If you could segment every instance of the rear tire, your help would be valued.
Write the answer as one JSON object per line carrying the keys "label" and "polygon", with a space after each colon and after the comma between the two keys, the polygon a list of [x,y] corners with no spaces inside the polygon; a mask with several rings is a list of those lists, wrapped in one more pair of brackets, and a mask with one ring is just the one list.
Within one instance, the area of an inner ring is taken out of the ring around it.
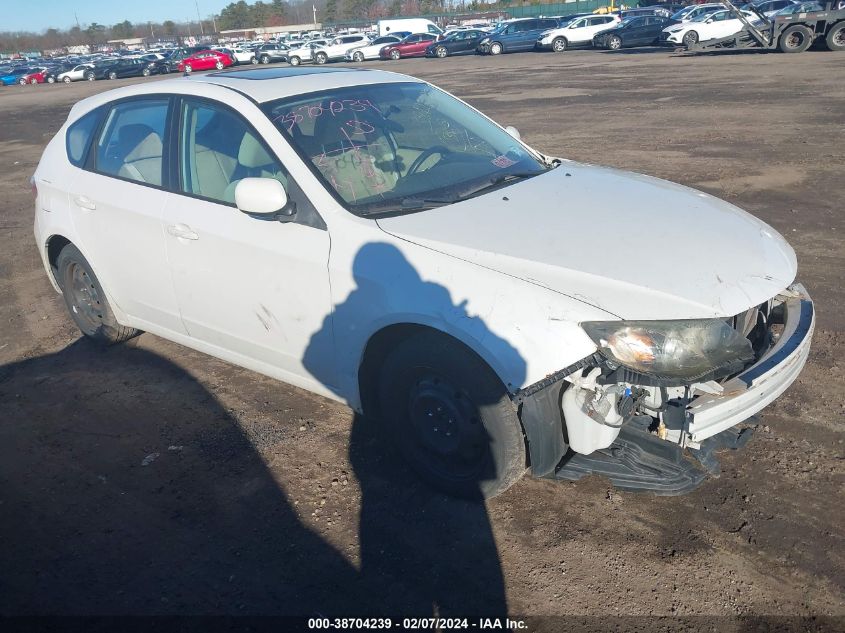
{"label": "rear tire", "polygon": [[189,74],[193,72],[192,66],[190,64],[186,64],[183,68],[184,68],[184,72]]}
{"label": "rear tire", "polygon": [[26,85],[28,83],[26,79],[22,77],[18,82],[20,86],[21,85],[23,86]]}
{"label": "rear tire", "polygon": [[217,70],[221,70],[224,68],[224,64],[222,62],[218,61],[215,65],[215,67]]}
{"label": "rear tire", "polygon": [[50,84],[57,82],[56,81],[55,77],[51,76],[50,75],[47,79],[47,83],[51,83]]}
{"label": "rear tire", "polygon": [[113,71],[111,72],[109,72],[108,77],[110,80],[114,80],[117,79],[117,73]]}
{"label": "rear tire", "polygon": [[300,58],[296,56],[292,56],[289,60],[290,65],[294,66],[298,66],[301,62]]}
{"label": "rear tire", "polygon": [[139,334],[137,329],[120,325],[117,321],[109,305],[102,287],[85,258],[73,244],[67,244],[60,253],[57,262],[58,273],[57,278],[71,317],[82,333],[87,337],[101,344],[109,345],[123,342]]}
{"label": "rear tire", "polygon": [[553,40],[552,45],[552,50],[555,52],[561,52],[565,51],[567,47],[567,43],[566,39],[562,37],[558,37]]}
{"label": "rear tire", "polygon": [[833,26],[829,31],[825,39],[825,42],[828,48],[832,51],[840,51],[845,50],[845,21],[841,21]]}
{"label": "rear tire", "polygon": [[317,64],[325,64],[328,60],[326,53],[322,52],[318,52],[315,56],[315,60]]}
{"label": "rear tire", "polygon": [[151,74],[151,70],[148,68],[146,68],[142,70],[142,76],[147,77],[149,77]]}
{"label": "rear tire", "polygon": [[260,60],[261,64],[262,64],[266,65],[270,63],[270,57],[265,55],[266,56],[262,56]]}
{"label": "rear tire", "polygon": [[806,51],[813,42],[813,34],[811,30],[802,25],[793,25],[784,30],[778,43],[778,47],[781,52],[788,53],[798,53]]}
{"label": "rear tire", "polygon": [[37,79],[36,78],[32,78],[29,83],[32,85],[37,85],[38,83]]}
{"label": "rear tire", "polygon": [[88,81],[95,81],[96,77],[94,73],[92,72],[90,72],[85,75],[85,79]]}
{"label": "rear tire", "polygon": [[412,468],[428,483],[448,494],[470,498],[490,498],[503,492],[520,478],[526,470],[525,445],[518,416],[505,387],[489,366],[471,350],[439,333],[425,332],[402,342],[390,353],[381,370],[379,382],[379,397],[383,427]]}
{"label": "rear tire", "polygon": [[251,64],[256,65],[260,62],[258,60],[256,57],[252,57],[250,61]]}

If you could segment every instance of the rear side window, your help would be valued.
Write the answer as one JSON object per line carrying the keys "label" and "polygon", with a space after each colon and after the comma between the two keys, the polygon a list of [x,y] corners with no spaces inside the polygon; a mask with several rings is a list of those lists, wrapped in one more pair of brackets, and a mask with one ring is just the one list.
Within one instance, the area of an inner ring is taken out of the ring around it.
{"label": "rear side window", "polygon": [[66,147],[68,159],[74,166],[83,167],[91,139],[98,124],[100,117],[100,110],[95,110],[83,116],[69,127],[66,134]]}
{"label": "rear side window", "polygon": [[96,168],[98,172],[156,186],[162,186],[163,154],[163,146],[169,101],[163,99],[149,100],[144,99],[120,103],[111,108],[107,116],[106,123],[97,144]]}

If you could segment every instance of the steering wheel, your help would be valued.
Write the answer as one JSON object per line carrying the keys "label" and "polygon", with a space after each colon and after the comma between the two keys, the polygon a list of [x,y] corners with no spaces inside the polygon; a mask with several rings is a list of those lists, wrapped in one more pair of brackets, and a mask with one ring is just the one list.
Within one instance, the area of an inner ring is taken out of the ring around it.
{"label": "steering wheel", "polygon": [[406,176],[409,176],[416,173],[420,167],[427,159],[436,154],[443,156],[451,152],[449,149],[441,145],[437,145],[429,148],[423,151],[414,161],[408,170]]}

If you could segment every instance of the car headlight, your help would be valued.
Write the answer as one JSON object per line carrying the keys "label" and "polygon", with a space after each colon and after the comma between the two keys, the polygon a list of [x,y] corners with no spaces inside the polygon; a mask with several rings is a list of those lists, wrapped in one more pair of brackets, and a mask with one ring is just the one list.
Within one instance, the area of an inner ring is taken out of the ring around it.
{"label": "car headlight", "polygon": [[667,380],[691,381],[722,369],[740,370],[750,361],[754,359],[754,352],[750,342],[721,318],[698,320],[642,321],[586,322],[581,324],[584,330],[598,346],[601,353],[611,361],[641,373]]}

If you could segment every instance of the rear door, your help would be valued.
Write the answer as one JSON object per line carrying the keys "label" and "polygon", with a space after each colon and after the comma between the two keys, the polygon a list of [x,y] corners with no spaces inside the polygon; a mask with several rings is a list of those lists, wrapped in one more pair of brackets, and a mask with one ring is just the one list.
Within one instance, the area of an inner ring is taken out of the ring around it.
{"label": "rear door", "polygon": [[[331,358],[333,342],[329,337],[311,342],[314,332],[330,330],[331,308],[328,273],[329,231],[304,223],[309,210],[319,217],[260,135],[240,113],[219,102],[185,97],[179,104],[179,141],[175,193],[164,211],[165,243],[181,314],[190,336],[212,348],[238,355],[240,363],[265,371],[268,365],[289,378],[308,376],[303,365],[304,350],[309,349],[309,363],[327,363],[318,373],[330,375],[334,370]],[[251,217],[237,210],[233,197],[238,182],[245,177],[275,178],[281,182],[298,208],[297,221],[288,223]]]}
{"label": "rear door", "polygon": [[81,243],[80,248],[89,260],[110,298],[122,311],[144,322],[179,333],[184,332],[170,276],[161,224],[162,214],[168,195],[166,190],[168,161],[166,147],[172,111],[172,100],[164,97],[130,98],[114,103],[103,113],[86,160],[70,179],[68,200],[72,219]]}

